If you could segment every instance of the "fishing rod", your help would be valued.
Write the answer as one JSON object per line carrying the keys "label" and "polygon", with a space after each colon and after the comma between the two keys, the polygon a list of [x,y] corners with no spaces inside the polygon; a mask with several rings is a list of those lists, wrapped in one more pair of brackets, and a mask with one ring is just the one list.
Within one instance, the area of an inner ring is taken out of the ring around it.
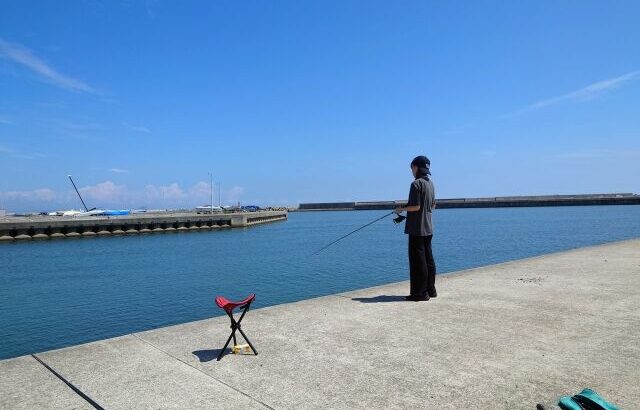
{"label": "fishing rod", "polygon": [[[373,224],[395,213],[395,211],[386,214],[348,233],[330,243],[314,252],[312,255],[315,255],[334,244],[347,237]],[[398,217],[393,219],[395,223],[399,223],[403,221],[406,217],[398,215]]]}

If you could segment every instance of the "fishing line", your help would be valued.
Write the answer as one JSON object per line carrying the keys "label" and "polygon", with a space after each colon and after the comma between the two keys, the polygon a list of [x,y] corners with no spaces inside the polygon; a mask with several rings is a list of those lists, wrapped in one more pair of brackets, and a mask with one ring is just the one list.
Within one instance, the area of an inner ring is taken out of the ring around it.
{"label": "fishing line", "polygon": [[[319,249],[311,255],[315,255],[334,244],[347,237],[373,224],[395,213],[395,211],[386,214],[348,233]],[[406,217],[400,215],[396,218],[394,218],[394,223],[399,223],[403,221]]]}

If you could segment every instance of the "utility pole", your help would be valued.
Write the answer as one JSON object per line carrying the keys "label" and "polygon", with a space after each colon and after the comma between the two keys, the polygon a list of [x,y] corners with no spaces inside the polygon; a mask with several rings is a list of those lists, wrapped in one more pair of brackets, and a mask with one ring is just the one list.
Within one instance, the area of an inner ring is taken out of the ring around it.
{"label": "utility pole", "polygon": [[210,213],[213,214],[213,180],[212,173],[210,173]]}
{"label": "utility pole", "polygon": [[218,187],[218,195],[219,203],[219,207],[221,207],[221,185],[219,182]]}

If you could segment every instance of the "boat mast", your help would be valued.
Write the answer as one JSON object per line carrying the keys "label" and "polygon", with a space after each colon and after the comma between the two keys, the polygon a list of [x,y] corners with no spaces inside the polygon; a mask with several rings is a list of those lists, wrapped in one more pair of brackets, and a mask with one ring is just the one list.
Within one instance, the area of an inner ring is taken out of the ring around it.
{"label": "boat mast", "polygon": [[213,214],[213,180],[212,173],[210,173],[210,213]]}
{"label": "boat mast", "polygon": [[76,192],[79,197],[86,212],[88,212],[89,211],[75,184],[73,180],[71,175],[68,175],[68,177],[72,184]]}

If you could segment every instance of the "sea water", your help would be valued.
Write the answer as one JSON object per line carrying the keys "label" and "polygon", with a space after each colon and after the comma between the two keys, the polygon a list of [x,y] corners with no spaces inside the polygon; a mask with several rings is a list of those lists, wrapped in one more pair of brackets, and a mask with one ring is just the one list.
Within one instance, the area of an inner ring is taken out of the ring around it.
{"label": "sea water", "polygon": [[[213,300],[217,294],[239,299],[253,292],[257,294],[256,307],[272,305],[408,279],[406,240],[402,225],[394,225],[390,216],[313,256],[318,248],[389,211],[290,212],[288,221],[232,230],[190,233],[157,234],[101,238],[57,240],[0,244],[0,359],[221,315]],[[563,207],[435,210],[434,252],[439,273],[443,273],[595,244],[640,237],[640,206]]]}

